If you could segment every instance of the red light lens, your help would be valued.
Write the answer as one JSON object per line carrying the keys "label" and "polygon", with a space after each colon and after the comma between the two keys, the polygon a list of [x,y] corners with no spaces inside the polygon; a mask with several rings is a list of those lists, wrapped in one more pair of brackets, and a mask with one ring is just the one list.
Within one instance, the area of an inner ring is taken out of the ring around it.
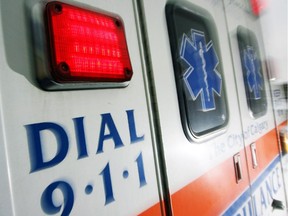
{"label": "red light lens", "polygon": [[259,16],[264,9],[266,8],[267,4],[266,0],[250,0],[251,5],[251,9],[254,15]]}
{"label": "red light lens", "polygon": [[46,9],[50,49],[51,53],[52,73],[53,78],[58,82],[80,81],[107,82],[122,82],[129,81],[132,76],[132,69],[125,37],[124,26],[122,22],[118,17],[114,17],[109,15],[88,10],[59,2],[51,2],[47,4]]}

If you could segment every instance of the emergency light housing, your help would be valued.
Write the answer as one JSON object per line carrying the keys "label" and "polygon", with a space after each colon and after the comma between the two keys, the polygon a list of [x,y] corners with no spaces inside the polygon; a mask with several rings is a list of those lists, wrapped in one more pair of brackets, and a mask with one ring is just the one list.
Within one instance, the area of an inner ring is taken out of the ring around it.
{"label": "emergency light housing", "polygon": [[[82,89],[91,88],[103,88],[124,87],[128,85],[132,77],[133,73],[131,64],[125,35],[124,24],[120,17],[116,15],[98,10],[93,10],[60,2],[54,1],[41,6],[34,10],[34,16],[38,24],[34,24],[34,31],[37,65],[37,79],[41,87],[46,90]],[[44,33],[39,36],[39,30]]]}

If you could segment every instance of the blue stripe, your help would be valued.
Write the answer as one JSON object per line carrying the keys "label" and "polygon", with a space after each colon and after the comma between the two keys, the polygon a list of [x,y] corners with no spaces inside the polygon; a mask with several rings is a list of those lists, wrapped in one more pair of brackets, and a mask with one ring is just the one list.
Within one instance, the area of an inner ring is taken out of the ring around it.
{"label": "blue stripe", "polygon": [[[251,188],[252,193],[254,193],[264,181],[268,176],[270,173],[276,166],[280,161],[280,155],[278,155],[270,164],[255,181],[252,183]],[[249,187],[242,193],[242,194],[223,214],[223,216],[229,216],[234,215],[243,204],[251,197]]]}

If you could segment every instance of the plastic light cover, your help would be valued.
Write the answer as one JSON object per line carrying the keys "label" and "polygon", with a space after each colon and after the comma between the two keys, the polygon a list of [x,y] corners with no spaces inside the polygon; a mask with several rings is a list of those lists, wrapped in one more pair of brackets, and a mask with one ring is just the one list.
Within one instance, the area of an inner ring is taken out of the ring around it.
{"label": "plastic light cover", "polygon": [[165,10],[172,58],[178,98],[182,124],[186,137],[191,141],[200,141],[216,134],[220,134],[227,126],[229,119],[228,102],[227,104],[224,74],[222,66],[222,60],[217,30],[216,25],[213,18],[208,11],[189,2],[179,1],[173,1],[166,4]]}
{"label": "plastic light cover", "polygon": [[80,8],[70,5],[58,2],[51,2],[46,5],[46,18],[49,37],[51,64],[51,74],[54,80],[61,83],[78,81],[83,82],[122,82],[129,81],[132,76],[132,69],[125,37],[124,26],[120,18],[105,14]]}
{"label": "plastic light cover", "polygon": [[266,0],[250,0],[251,8],[251,10],[254,15],[259,16],[264,9],[266,8],[267,4]]}

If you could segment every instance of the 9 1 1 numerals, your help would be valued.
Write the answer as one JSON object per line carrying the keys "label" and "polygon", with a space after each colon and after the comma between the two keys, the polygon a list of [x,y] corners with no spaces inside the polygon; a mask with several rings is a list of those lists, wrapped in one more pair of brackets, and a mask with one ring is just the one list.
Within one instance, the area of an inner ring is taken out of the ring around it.
{"label": "9 1 1 numerals", "polygon": [[[61,215],[69,215],[73,208],[74,204],[74,192],[73,187],[69,183],[65,181],[60,180],[54,182],[47,186],[42,194],[41,201],[41,206],[43,211],[47,214],[59,214],[62,210]],[[115,201],[114,194],[114,188],[113,181],[111,175],[110,163],[108,162],[99,174],[102,176],[105,198],[104,196],[105,202],[105,206]],[[141,151],[134,162],[137,168],[138,175],[139,181],[139,189],[147,184],[144,167],[142,152]],[[85,194],[89,194],[93,191],[93,187],[91,185],[87,185],[85,189]],[[55,193],[61,193],[62,197],[63,197],[62,201],[55,201]],[[128,170],[123,170],[123,178],[128,178],[129,174]]]}

